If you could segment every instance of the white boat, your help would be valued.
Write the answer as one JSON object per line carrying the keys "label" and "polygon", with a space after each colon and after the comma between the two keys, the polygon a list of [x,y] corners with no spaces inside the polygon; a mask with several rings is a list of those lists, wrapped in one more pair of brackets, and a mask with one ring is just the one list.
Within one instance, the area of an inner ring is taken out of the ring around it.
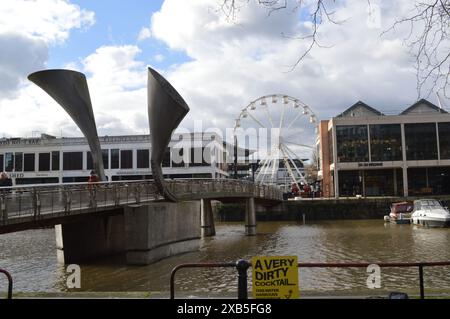
{"label": "white boat", "polygon": [[414,201],[414,210],[411,216],[413,223],[419,225],[433,227],[450,227],[450,214],[447,208],[442,207],[439,201],[432,199],[421,199]]}

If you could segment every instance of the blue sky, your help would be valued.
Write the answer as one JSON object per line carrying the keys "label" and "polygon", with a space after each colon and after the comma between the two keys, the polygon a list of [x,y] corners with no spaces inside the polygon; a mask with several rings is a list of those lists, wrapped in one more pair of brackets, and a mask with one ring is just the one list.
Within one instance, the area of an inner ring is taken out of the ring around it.
{"label": "blue sky", "polygon": [[[48,64],[48,68],[59,68],[68,63],[78,61],[89,55],[102,45],[110,45],[115,46],[133,44],[137,44],[142,51],[138,57],[143,61],[161,68],[166,68],[174,63],[180,63],[188,60],[188,58],[183,52],[179,51],[169,50],[163,42],[155,39],[146,39],[146,41],[137,41],[140,30],[144,26],[150,26],[151,16],[154,12],[159,10],[163,2],[162,0],[135,0],[131,1],[115,0],[74,0],[70,2],[77,5],[81,8],[95,13],[95,24],[87,29],[76,29],[71,32],[71,36],[65,43],[56,45],[51,48]],[[155,61],[154,56],[159,54],[166,58],[162,61]]]}

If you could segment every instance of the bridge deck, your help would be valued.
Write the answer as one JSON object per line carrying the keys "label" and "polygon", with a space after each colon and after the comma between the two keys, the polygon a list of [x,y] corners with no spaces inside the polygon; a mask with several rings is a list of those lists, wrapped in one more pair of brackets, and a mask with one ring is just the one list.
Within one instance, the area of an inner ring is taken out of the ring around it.
{"label": "bridge deck", "polygon": [[[63,221],[75,215],[90,215],[117,209],[127,205],[146,203],[164,199],[158,193],[156,186],[152,180],[107,182],[92,184],[83,183],[73,184],[63,184],[41,185],[21,187],[14,187],[7,189],[0,188],[0,233],[10,232],[14,225],[22,224],[31,226],[42,224],[44,220],[57,219]],[[273,201],[282,201],[282,192],[277,188],[272,186],[255,184],[251,182],[225,179],[220,180],[204,179],[196,180],[177,180],[167,181],[169,189],[182,201],[206,199],[228,200],[253,197],[260,200]]]}

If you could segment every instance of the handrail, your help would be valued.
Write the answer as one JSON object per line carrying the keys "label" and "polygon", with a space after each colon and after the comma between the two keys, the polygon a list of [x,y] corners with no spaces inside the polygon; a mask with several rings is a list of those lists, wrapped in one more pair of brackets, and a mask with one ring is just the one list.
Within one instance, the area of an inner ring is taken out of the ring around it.
{"label": "handrail", "polygon": [[[419,273],[419,279],[420,299],[425,299],[424,278],[423,267],[450,266],[450,261],[443,261],[441,262],[365,262],[343,263],[297,263],[298,268],[366,268],[370,265],[374,264],[382,268],[395,268],[418,267]],[[238,271],[238,299],[247,299],[247,274],[246,276],[247,269],[251,267],[251,263],[244,260],[240,260],[235,263],[191,263],[181,264],[172,269],[170,279],[170,299],[175,299],[175,276],[178,271],[184,268],[201,268],[236,267]]]}
{"label": "handrail", "polygon": [[[255,182],[236,179],[223,179],[201,178],[191,178],[187,179],[167,179],[166,182],[175,184],[182,183],[203,182],[224,183],[228,183],[230,184],[238,182],[238,183],[243,184],[253,185],[256,187],[262,187],[264,186],[273,189],[279,190],[276,186],[272,185],[260,184],[255,183]],[[39,188],[40,189],[50,189],[70,187],[77,186],[87,186],[91,184],[87,182],[79,182],[77,183],[58,183],[40,184],[18,185],[12,186],[0,187],[0,190],[26,190]],[[104,181],[96,182],[95,185],[112,185],[143,183],[154,183],[154,179],[146,179],[142,180],[133,180],[111,181]]]}
{"label": "handrail", "polygon": [[8,282],[8,286],[7,299],[12,299],[13,283],[13,279],[9,272],[5,270],[0,268],[0,273],[3,273],[7,278]]}
{"label": "handrail", "polygon": [[[40,219],[51,218],[59,214],[96,212],[100,209],[111,209],[121,205],[127,205],[155,201],[161,198],[153,180],[138,180],[130,181],[98,182],[94,184],[86,183],[74,183],[51,185],[53,184],[19,186],[0,188],[0,225],[23,222],[21,218],[29,218]],[[247,197],[262,198],[268,200],[282,200],[282,193],[277,187],[256,184],[252,182],[229,179],[184,179],[186,180],[167,181],[167,185],[172,192],[186,199],[200,199],[205,197]]]}

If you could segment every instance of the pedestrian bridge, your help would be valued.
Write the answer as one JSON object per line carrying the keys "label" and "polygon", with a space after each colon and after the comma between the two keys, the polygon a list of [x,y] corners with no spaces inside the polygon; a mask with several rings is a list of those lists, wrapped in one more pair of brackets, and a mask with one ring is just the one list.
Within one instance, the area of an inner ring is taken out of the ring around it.
{"label": "pedestrian bridge", "polygon": [[227,179],[190,179],[188,180],[166,180],[166,186],[180,200],[175,203],[165,201],[153,180],[88,183],[21,186],[0,189],[0,234],[38,228],[55,226],[57,254],[59,260],[64,263],[88,262],[103,257],[119,254],[124,255],[128,264],[147,264],[172,255],[198,249],[201,236],[215,236],[215,231],[211,200],[226,202],[246,202],[245,231],[247,235],[256,235],[255,201],[265,205],[274,205],[282,201],[282,192],[277,187],[257,184],[247,181]]}
{"label": "pedestrian bridge", "polygon": [[[101,213],[112,213],[123,206],[136,205],[164,200],[152,180],[140,180],[138,181],[103,182],[93,184],[84,183],[68,184],[57,184],[26,186],[16,186],[0,192],[0,234],[8,232],[27,229],[49,224],[62,223],[75,217],[79,218],[87,215]],[[187,180],[166,180],[168,189],[175,194],[180,201],[207,200],[212,199],[227,202],[253,197],[256,201],[277,202],[282,200],[282,192],[277,188],[272,186],[256,184],[252,182],[228,179],[191,179]]]}

